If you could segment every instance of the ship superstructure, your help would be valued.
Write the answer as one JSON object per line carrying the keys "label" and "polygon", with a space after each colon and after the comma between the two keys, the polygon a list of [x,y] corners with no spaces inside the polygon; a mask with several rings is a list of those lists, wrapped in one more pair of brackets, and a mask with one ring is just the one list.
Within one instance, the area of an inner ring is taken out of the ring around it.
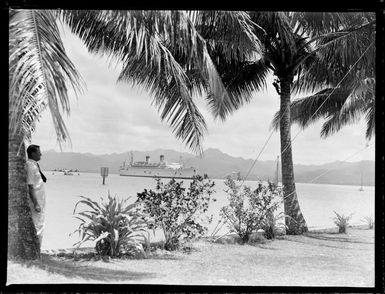
{"label": "ship superstructure", "polygon": [[182,162],[178,163],[166,163],[164,155],[160,155],[160,159],[158,163],[154,163],[150,162],[150,156],[147,155],[145,161],[138,161],[134,162],[132,151],[130,154],[130,160],[129,164],[123,163],[119,170],[119,174],[122,176],[141,177],[152,177],[169,178],[192,179],[196,174],[196,169],[193,167],[185,167]]}

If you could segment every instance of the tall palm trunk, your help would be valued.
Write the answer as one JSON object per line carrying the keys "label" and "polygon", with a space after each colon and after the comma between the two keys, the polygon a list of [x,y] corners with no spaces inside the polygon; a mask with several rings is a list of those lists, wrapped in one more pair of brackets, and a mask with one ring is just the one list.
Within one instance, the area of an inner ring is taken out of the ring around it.
{"label": "tall palm trunk", "polygon": [[285,223],[287,227],[287,234],[293,235],[296,234],[302,234],[303,232],[307,232],[307,225],[300,208],[296,192],[294,177],[294,175],[291,142],[290,115],[290,102],[292,77],[279,78],[280,82],[280,113],[281,117],[280,122],[281,157],[282,164],[281,165],[283,190],[284,194],[284,211],[287,217],[285,219]]}
{"label": "tall palm trunk", "polygon": [[39,242],[33,222],[28,200],[29,194],[28,196],[27,175],[25,165],[26,163],[25,148],[23,141],[23,135],[19,132],[13,135],[9,133],[8,160],[9,167],[8,184],[8,258],[35,259],[40,256]]}

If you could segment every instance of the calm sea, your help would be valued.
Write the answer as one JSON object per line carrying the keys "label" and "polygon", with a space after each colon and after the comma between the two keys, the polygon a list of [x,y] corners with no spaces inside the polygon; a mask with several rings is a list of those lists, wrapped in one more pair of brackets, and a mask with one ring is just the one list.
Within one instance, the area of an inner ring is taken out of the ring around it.
{"label": "calm sea", "polygon": [[[42,249],[69,248],[80,239],[77,234],[69,235],[79,226],[79,221],[73,217],[73,209],[81,194],[94,200],[107,199],[108,192],[112,196],[116,195],[120,198],[129,198],[132,202],[136,200],[136,193],[141,192],[146,188],[155,189],[155,180],[151,178],[125,177],[111,174],[106,178],[105,185],[102,184],[102,177],[97,173],[76,173],[72,176],[66,176],[61,173],[46,171],[45,173],[48,179],[46,186],[47,201],[46,206],[46,227],[43,242]],[[374,186],[364,187],[364,191],[359,191],[359,186],[329,185],[296,183],[297,191],[301,209],[310,229],[317,228],[333,227],[333,210],[346,215],[353,213],[351,224],[363,224],[361,219],[366,216],[374,216]],[[216,193],[212,196],[218,201],[211,203],[209,213],[213,215],[213,221],[209,227],[209,233],[213,231],[219,220],[219,211],[221,207],[227,204],[227,195],[224,191],[225,187],[223,180],[214,180]],[[256,188],[257,182],[247,180],[244,184]],[[228,231],[227,227],[222,227],[220,234]],[[182,180],[187,184],[189,180]]]}

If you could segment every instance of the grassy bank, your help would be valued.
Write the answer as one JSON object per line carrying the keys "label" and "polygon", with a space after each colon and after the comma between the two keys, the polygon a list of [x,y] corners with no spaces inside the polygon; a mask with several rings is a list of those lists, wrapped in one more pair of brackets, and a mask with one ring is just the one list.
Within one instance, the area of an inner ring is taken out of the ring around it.
{"label": "grassy bank", "polygon": [[52,253],[43,254],[41,260],[24,263],[9,261],[8,265],[7,284],[30,283],[113,283],[207,285],[300,286],[338,286],[369,287],[374,286],[374,231],[361,228],[350,228],[347,234],[337,234],[333,231],[313,232],[303,236],[284,236],[273,241],[265,240],[260,240],[252,244],[244,245],[237,244],[235,238],[227,237],[219,240],[215,243],[207,240],[201,240],[191,244],[192,250],[187,253],[182,251],[168,252],[159,250],[155,252],[147,259],[127,259],[99,260],[83,258],[77,260]]}

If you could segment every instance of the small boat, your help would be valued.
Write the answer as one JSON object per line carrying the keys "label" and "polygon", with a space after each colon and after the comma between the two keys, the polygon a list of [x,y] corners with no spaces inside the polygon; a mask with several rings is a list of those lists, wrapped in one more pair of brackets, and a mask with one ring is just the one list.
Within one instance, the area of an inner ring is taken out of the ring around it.
{"label": "small boat", "polygon": [[227,175],[226,178],[229,178],[235,181],[242,181],[242,179],[240,171],[237,172],[233,171],[232,173]]}
{"label": "small boat", "polygon": [[73,175],[73,173],[69,170],[63,170],[65,176],[66,175]]}

